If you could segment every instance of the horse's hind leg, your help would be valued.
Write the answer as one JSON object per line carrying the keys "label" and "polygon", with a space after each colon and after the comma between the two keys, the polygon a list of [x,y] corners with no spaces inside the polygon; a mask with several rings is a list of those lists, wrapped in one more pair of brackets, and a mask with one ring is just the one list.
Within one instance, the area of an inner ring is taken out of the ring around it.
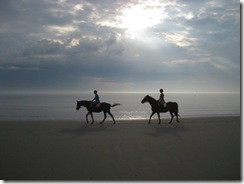
{"label": "horse's hind leg", "polygon": [[104,112],[104,119],[99,123],[102,124],[104,122],[107,117],[106,112],[105,110]]}
{"label": "horse's hind leg", "polygon": [[176,117],[176,121],[179,122],[180,122],[178,118],[179,114],[178,113],[178,104],[176,102],[176,104],[175,107],[176,105],[174,112],[174,113]]}
{"label": "horse's hind leg", "polygon": [[170,111],[171,117],[171,121],[170,119],[169,125],[171,123],[174,117],[173,113]]}
{"label": "horse's hind leg", "polygon": [[179,122],[180,122],[178,118],[179,115],[178,112],[174,112],[174,113],[176,117],[176,121]]}
{"label": "horse's hind leg", "polygon": [[176,121],[179,122],[180,122],[178,118],[178,113],[176,116]]}
{"label": "horse's hind leg", "polygon": [[115,120],[112,114],[110,113],[112,112],[108,112],[108,114],[112,117],[113,121],[113,124],[115,124]]}

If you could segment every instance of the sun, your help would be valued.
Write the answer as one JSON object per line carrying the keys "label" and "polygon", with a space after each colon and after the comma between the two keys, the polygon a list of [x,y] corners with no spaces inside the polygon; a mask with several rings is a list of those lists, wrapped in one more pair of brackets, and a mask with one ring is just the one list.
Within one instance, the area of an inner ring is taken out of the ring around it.
{"label": "sun", "polygon": [[144,10],[142,5],[138,5],[129,9],[125,9],[123,12],[124,17],[122,19],[122,26],[124,26],[126,28],[133,30],[141,30],[146,28],[151,25],[150,20],[149,22],[149,17]]}
{"label": "sun", "polygon": [[162,22],[165,17],[164,12],[162,6],[158,6],[158,4],[148,4],[148,1],[144,1],[144,3],[142,4],[138,4],[131,6],[128,7],[122,10],[122,14],[119,18],[120,23],[120,27],[126,29],[126,35],[132,38],[136,37],[136,35],[141,35],[149,28],[161,22]]}

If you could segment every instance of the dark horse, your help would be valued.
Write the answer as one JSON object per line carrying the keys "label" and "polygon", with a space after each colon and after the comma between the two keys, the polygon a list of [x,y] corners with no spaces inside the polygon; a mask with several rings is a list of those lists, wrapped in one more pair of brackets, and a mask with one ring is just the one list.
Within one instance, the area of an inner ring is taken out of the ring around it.
{"label": "dark horse", "polygon": [[90,113],[92,120],[92,125],[94,121],[92,112],[97,112],[95,113],[102,112],[103,110],[104,114],[104,118],[100,124],[102,124],[106,118],[107,116],[107,112],[112,118],[114,123],[112,124],[115,124],[115,121],[113,116],[110,111],[110,108],[118,105],[122,105],[120,104],[114,104],[112,105],[108,103],[100,103],[100,106],[95,108],[91,106],[92,101],[77,101],[77,105],[76,108],[77,112],[79,110],[81,106],[83,106],[87,109],[88,113],[86,115],[86,120],[88,124],[88,116]]}
{"label": "dark horse", "polygon": [[171,123],[174,117],[175,114],[177,122],[179,122],[178,117],[178,104],[175,102],[169,102],[165,103],[167,104],[165,108],[163,108],[158,105],[158,101],[156,100],[152,97],[148,95],[146,96],[145,96],[143,100],[142,99],[141,103],[149,102],[150,106],[151,104],[152,113],[149,119],[149,125],[151,121],[151,117],[156,113],[157,113],[159,121],[159,125],[161,123],[160,114],[160,113],[164,113],[169,111],[171,115],[171,119],[169,123]]}

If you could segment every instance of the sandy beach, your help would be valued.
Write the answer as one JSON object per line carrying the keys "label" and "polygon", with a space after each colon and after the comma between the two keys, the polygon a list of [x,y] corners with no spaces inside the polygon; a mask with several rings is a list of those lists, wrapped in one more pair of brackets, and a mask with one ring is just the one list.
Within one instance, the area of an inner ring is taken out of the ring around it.
{"label": "sandy beach", "polygon": [[168,124],[168,119],[163,119],[160,126],[155,119],[149,126],[147,120],[117,121],[114,126],[110,120],[105,121],[103,125],[99,124],[98,120],[92,125],[82,121],[31,121],[9,122],[0,122],[0,179],[5,180],[48,180],[85,181],[89,180],[96,181],[178,181],[187,181],[191,180],[198,181],[235,180],[241,180],[241,117],[206,117],[204,118],[180,118],[180,123],[175,122]]}

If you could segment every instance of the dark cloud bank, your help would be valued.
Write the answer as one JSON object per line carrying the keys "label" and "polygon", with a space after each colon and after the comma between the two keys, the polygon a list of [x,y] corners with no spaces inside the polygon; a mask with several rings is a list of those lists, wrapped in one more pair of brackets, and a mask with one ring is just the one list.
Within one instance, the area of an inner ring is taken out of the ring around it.
{"label": "dark cloud bank", "polygon": [[[160,88],[174,92],[239,92],[240,88],[240,2],[235,0],[203,1],[118,1],[100,0],[86,1],[44,0],[40,1],[22,0],[5,0],[0,2],[0,83],[2,91],[42,91],[46,90],[73,91],[89,91],[95,89],[102,91],[156,91]],[[131,16],[136,21],[130,23],[127,16]]]}

